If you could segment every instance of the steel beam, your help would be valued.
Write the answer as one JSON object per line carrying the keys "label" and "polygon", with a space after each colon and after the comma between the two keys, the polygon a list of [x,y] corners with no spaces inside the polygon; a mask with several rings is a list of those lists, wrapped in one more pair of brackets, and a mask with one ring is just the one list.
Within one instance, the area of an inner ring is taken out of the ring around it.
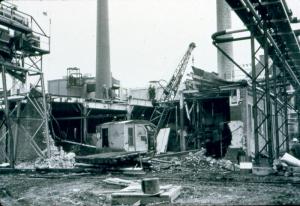
{"label": "steel beam", "polygon": [[[285,126],[286,142],[286,151],[289,152],[289,139],[288,122],[288,98],[287,89],[285,85],[284,90],[284,102],[285,102],[284,106],[284,110]],[[283,78],[285,83],[287,80],[287,76],[286,71],[283,71],[284,78]]]}
{"label": "steel beam", "polygon": [[277,97],[278,99],[277,84],[277,68],[273,63],[273,80],[274,84],[273,85],[274,103],[274,113],[275,111],[274,117],[275,141],[275,156],[278,160],[279,156],[279,139],[278,122],[278,111],[277,113],[278,108],[278,104]]}
{"label": "steel beam", "polygon": [[[254,136],[255,150],[255,154],[254,158],[255,162],[257,165],[260,163],[259,152],[259,144],[258,125],[258,110],[257,108],[258,106],[256,102],[257,102],[256,81],[252,81],[252,86],[253,104],[253,111],[254,129]],[[255,55],[255,38],[251,31],[251,56],[252,74],[252,79],[256,78],[256,74]]]}

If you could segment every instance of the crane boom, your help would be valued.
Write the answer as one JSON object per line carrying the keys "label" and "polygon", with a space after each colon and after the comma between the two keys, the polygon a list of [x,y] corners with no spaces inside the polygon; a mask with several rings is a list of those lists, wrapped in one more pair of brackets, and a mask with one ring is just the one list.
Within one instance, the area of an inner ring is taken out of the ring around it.
{"label": "crane boom", "polygon": [[188,49],[185,53],[183,57],[177,67],[171,78],[167,84],[163,91],[163,93],[158,102],[158,103],[157,107],[156,105],[149,121],[155,125],[156,125],[154,136],[155,140],[156,139],[160,129],[162,128],[168,116],[171,109],[171,106],[167,104],[170,103],[174,100],[176,95],[187,66],[188,63],[192,52],[196,46],[194,42],[190,43]]}
{"label": "crane boom", "polygon": [[174,100],[174,99],[176,95],[181,81],[186,69],[188,63],[192,52],[196,46],[194,42],[190,43],[188,49],[185,53],[168,83],[164,89],[163,94],[160,99],[160,101],[167,101]]}

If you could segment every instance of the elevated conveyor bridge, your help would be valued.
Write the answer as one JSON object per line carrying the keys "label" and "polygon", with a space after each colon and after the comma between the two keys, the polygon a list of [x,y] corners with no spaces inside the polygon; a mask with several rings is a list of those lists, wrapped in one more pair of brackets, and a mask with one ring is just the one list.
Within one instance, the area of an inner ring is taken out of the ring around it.
{"label": "elevated conveyor bridge", "polygon": [[[300,89],[300,58],[299,31],[294,31],[291,25],[293,23],[298,22],[297,18],[292,17],[292,13],[284,0],[225,0],[228,4],[244,24],[247,29],[237,30],[228,30],[217,32],[212,35],[213,44],[230,60],[250,79],[253,110],[255,154],[255,162],[259,165],[261,156],[268,156],[270,166],[274,159],[279,157],[280,152],[289,150],[288,116],[289,111],[288,106],[291,106],[290,99],[297,93],[288,94],[288,88],[292,85],[296,92]],[[219,45],[228,42],[236,42],[245,40],[250,40],[251,51],[251,72],[247,72],[233,57],[228,55]],[[257,56],[261,49],[264,53],[264,60],[262,63]],[[265,105],[263,113],[260,118],[258,105]],[[243,35],[236,38],[231,35],[244,33],[249,30],[250,35]],[[259,71],[257,64],[264,68]],[[279,104],[279,102],[284,102],[284,104]]]}

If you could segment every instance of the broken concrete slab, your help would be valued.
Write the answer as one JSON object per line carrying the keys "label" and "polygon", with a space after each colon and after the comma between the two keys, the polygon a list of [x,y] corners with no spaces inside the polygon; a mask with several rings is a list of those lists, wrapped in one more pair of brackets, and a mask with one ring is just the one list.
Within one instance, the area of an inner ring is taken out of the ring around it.
{"label": "broken concrete slab", "polygon": [[112,205],[132,205],[139,201],[143,205],[153,203],[172,203],[180,194],[181,186],[177,186],[171,185],[160,186],[160,191],[158,194],[152,195],[145,194],[142,192],[141,185],[139,184],[133,184],[128,187],[121,190],[120,192],[112,193],[111,197],[112,199],[111,201]]}
{"label": "broken concrete slab", "polygon": [[300,167],[300,160],[296,158],[288,153],[285,153],[281,158],[280,160],[287,163],[289,165],[293,166]]}

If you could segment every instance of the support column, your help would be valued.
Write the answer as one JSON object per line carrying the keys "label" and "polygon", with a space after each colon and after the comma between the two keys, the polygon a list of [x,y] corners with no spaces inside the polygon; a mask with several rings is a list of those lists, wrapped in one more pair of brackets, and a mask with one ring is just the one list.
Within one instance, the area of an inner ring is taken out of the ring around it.
{"label": "support column", "polygon": [[176,142],[178,142],[178,108],[179,107],[175,106],[175,124],[176,138]]}
{"label": "support column", "polygon": [[289,139],[288,122],[288,98],[286,85],[287,79],[286,75],[286,70],[284,70],[283,74],[284,78],[283,76],[284,92],[283,90],[284,94],[284,117],[285,127],[286,143],[286,152],[289,152],[290,148],[289,147]]}
{"label": "support column", "polygon": [[260,161],[259,154],[259,139],[258,128],[258,115],[257,102],[256,83],[257,78],[256,74],[255,55],[255,41],[254,36],[252,31],[251,34],[251,56],[252,74],[252,85],[253,103],[253,111],[254,129],[254,136],[255,150],[255,154],[254,161],[255,159],[255,164],[259,165]]}
{"label": "support column", "polygon": [[[50,146],[50,142],[49,125],[48,126],[49,119],[46,98],[45,90],[44,79],[43,73],[42,72],[40,78],[41,83],[43,99],[43,104],[44,114],[43,119],[45,126],[45,132],[47,144],[47,156],[49,159],[51,155]],[[42,69],[42,57],[41,59],[41,71]]]}
{"label": "support column", "polygon": [[19,127],[20,122],[20,118],[21,106],[21,102],[18,102],[16,106],[17,106],[17,109],[16,122],[15,121],[16,124],[14,136],[15,137],[14,140],[14,157],[16,161],[17,155],[17,148],[19,133],[20,125]]}
{"label": "support column", "polygon": [[275,114],[274,119],[275,120],[274,124],[275,128],[275,156],[277,160],[279,157],[279,146],[280,148],[279,141],[279,137],[278,120],[278,100],[277,83],[277,65],[276,67],[273,63],[273,78],[272,78],[274,83],[273,87],[274,99],[274,110]]}
{"label": "support column", "polygon": [[13,169],[15,165],[15,158],[14,153],[15,155],[14,148],[14,141],[13,134],[12,132],[10,119],[9,114],[9,107],[7,93],[6,73],[6,70],[4,66],[2,66],[2,78],[3,88],[4,100],[5,108],[4,112],[6,121],[6,128],[8,131],[8,135],[9,141],[8,146],[9,144],[9,155],[10,165]]}
{"label": "support column", "polygon": [[267,31],[267,28],[265,23],[264,25],[264,31],[265,35],[264,40],[264,60],[265,66],[264,64],[265,70],[265,79],[266,105],[267,125],[267,136],[268,146],[269,164],[272,165],[273,163],[273,141],[272,114],[272,105],[270,93],[270,84],[269,73],[270,75],[269,69],[269,65],[268,61],[269,57],[269,47],[266,35]]}
{"label": "support column", "polygon": [[88,114],[86,105],[83,105],[83,118],[84,116],[83,121],[83,143],[86,143],[87,137],[87,130],[88,124],[87,120]]}
{"label": "support column", "polygon": [[180,91],[180,147],[181,151],[185,151],[186,149],[185,145],[184,128],[184,98],[183,91]]}

